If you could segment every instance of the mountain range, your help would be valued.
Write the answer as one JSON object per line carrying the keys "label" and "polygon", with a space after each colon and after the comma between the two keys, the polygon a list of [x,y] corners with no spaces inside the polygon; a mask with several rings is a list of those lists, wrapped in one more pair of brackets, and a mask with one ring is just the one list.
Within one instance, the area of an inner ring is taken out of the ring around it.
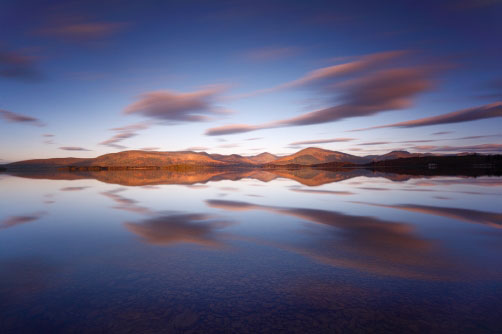
{"label": "mountain range", "polygon": [[277,156],[267,152],[251,156],[244,156],[236,154],[225,155],[221,154],[211,154],[204,152],[183,151],[169,152],[147,151],[127,151],[106,154],[93,158],[60,158],[25,160],[0,166],[1,169],[12,170],[30,170],[60,168],[67,168],[73,170],[126,169],[160,169],[206,167],[258,167],[273,168],[296,167],[322,167],[331,168],[368,165],[381,165],[387,161],[397,161],[441,157],[427,153],[412,153],[405,151],[394,151],[381,155],[359,156],[313,147],[309,147],[292,154],[284,156]]}
{"label": "mountain range", "polygon": [[405,151],[394,151],[383,155],[359,156],[313,147],[309,147],[292,154],[280,157],[267,152],[252,156],[212,154],[204,152],[182,151],[166,152],[133,150],[107,154],[92,158],[58,158],[26,160],[3,165],[7,170],[65,167],[72,167],[78,169],[99,168],[97,167],[112,168],[163,168],[175,166],[230,167],[252,167],[265,166],[269,167],[300,166],[313,166],[325,164],[334,164],[338,166],[351,165],[363,165],[373,162],[394,159],[424,156],[424,154],[412,153]]}

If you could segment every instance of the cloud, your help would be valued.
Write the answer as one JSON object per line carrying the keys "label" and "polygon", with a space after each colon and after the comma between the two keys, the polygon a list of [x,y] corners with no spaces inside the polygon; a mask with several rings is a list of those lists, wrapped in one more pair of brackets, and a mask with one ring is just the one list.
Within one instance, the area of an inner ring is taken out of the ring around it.
{"label": "cloud", "polygon": [[160,147],[142,147],[144,148],[140,148],[140,150],[145,151],[156,151],[160,150]]}
{"label": "cloud", "polygon": [[59,13],[60,17],[55,17],[52,19],[50,24],[37,30],[36,33],[39,35],[62,38],[71,41],[86,41],[100,39],[109,37],[121,31],[128,26],[123,22],[104,22],[94,21],[82,15],[74,15],[66,13]]}
{"label": "cloud", "polygon": [[460,110],[440,115],[402,122],[353,130],[351,131],[359,131],[383,128],[389,128],[393,127],[402,128],[408,128],[415,127],[457,123],[473,121],[492,118],[502,117],[502,102],[497,102],[477,107]]}
{"label": "cloud", "polygon": [[131,132],[121,132],[111,137],[111,138],[99,143],[101,145],[103,145],[119,149],[124,149],[128,147],[124,146],[117,144],[119,142],[128,138],[130,138],[135,136],[138,134]]}
{"label": "cloud", "polygon": [[244,98],[261,94],[274,92],[285,89],[303,86],[322,81],[360,73],[383,65],[394,59],[398,58],[408,53],[407,51],[388,51],[390,52],[375,53],[359,57],[355,60],[350,62],[330,66],[314,70],[295,80],[272,87],[234,96],[231,98]]}
{"label": "cloud", "polygon": [[207,147],[201,146],[191,146],[193,147],[189,147],[184,150],[189,151],[205,151],[211,148]]}
{"label": "cloud", "polygon": [[443,135],[453,133],[452,131],[442,131],[438,132],[432,133],[432,135]]}
{"label": "cloud", "polygon": [[124,114],[138,114],[150,118],[163,121],[184,122],[198,122],[210,120],[208,116],[227,112],[221,108],[215,107],[213,104],[219,94],[224,90],[224,86],[212,86],[194,92],[186,93],[182,93],[164,90],[145,93],[139,96],[139,100],[125,108]]}
{"label": "cloud", "polygon": [[92,151],[90,150],[85,148],[79,147],[66,146],[64,147],[59,147],[59,149],[69,151]]}
{"label": "cloud", "polygon": [[332,138],[328,139],[324,139],[312,140],[293,142],[288,145],[297,146],[302,145],[321,144],[325,143],[342,142],[346,142],[354,140],[356,138]]}
{"label": "cloud", "polygon": [[28,56],[17,52],[4,50],[0,50],[0,77],[12,79],[27,80],[38,80],[42,77],[36,66],[35,62],[36,58],[32,56]]}
{"label": "cloud", "polygon": [[262,48],[251,50],[243,54],[244,58],[253,61],[263,62],[264,61],[273,61],[290,57],[295,55],[299,53],[299,48],[295,47],[269,47],[265,48]]}
{"label": "cloud", "polygon": [[148,122],[141,122],[111,129],[112,131],[119,132],[110,138],[106,140],[99,143],[99,145],[103,145],[117,149],[125,149],[128,147],[118,144],[118,143],[126,139],[137,136],[137,131],[148,129],[152,124]]}
{"label": "cloud", "polygon": [[357,144],[358,145],[365,146],[382,145],[391,144],[391,142],[379,141],[381,142],[369,142]]}
{"label": "cloud", "polygon": [[223,144],[218,146],[218,148],[233,148],[240,147],[240,145],[236,143],[229,143],[227,144]]}
{"label": "cloud", "polygon": [[[372,71],[354,79],[335,84],[324,85],[323,89],[338,100],[338,105],[314,111],[292,118],[256,125],[238,124],[228,125],[207,129],[206,135],[216,136],[248,132],[262,129],[319,124],[338,121],[349,118],[369,116],[384,112],[405,109],[412,106],[414,98],[432,87],[432,82],[430,78],[433,69],[430,67],[417,66],[413,67],[396,67]],[[342,69],[316,72],[304,78],[300,79],[295,84],[302,84],[332,75],[343,73],[349,73],[361,71],[360,64],[347,63],[347,68],[342,67]]]}
{"label": "cloud", "polygon": [[257,126],[242,124],[233,124],[231,125],[227,125],[208,129],[205,134],[211,136],[215,136],[232,134],[243,133],[252,131],[267,128],[264,126]]}
{"label": "cloud", "polygon": [[37,126],[44,126],[46,125],[39,120],[39,119],[32,117],[23,115],[0,109],[0,117],[9,122],[18,123],[22,123],[29,124]]}

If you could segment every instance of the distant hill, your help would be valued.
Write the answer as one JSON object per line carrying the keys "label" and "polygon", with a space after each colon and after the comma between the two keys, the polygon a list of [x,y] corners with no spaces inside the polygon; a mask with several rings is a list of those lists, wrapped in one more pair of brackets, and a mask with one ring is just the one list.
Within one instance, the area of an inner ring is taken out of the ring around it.
{"label": "distant hill", "polygon": [[278,156],[276,156],[270,153],[266,152],[253,156],[246,157],[250,160],[257,164],[266,164],[278,159]]}
{"label": "distant hill", "polygon": [[312,165],[335,162],[339,162],[357,164],[362,164],[370,162],[370,160],[365,158],[335,151],[326,150],[321,148],[309,147],[291,155],[285,156],[271,162],[269,164],[276,165]]}
{"label": "distant hill", "polygon": [[419,157],[427,155],[431,155],[430,154],[416,153],[411,153],[407,151],[393,151],[386,154],[378,156],[367,156],[367,158],[371,157],[370,161],[377,161],[390,160],[404,158]]}
{"label": "distant hill", "polygon": [[445,167],[450,168],[475,166],[479,168],[485,168],[494,165],[500,166],[500,155],[484,155],[464,154],[443,156],[419,153],[410,153],[406,151],[394,151],[387,154],[361,157],[340,152],[311,147],[286,156],[278,157],[267,152],[252,156],[243,156],[236,154],[226,155],[187,151],[164,152],[132,150],[102,155],[95,158],[65,158],[37,159],[21,161],[0,166],[0,170],[14,171],[65,168],[70,170],[147,169],[183,169],[232,167],[255,168],[259,167],[274,168],[300,168],[309,167],[331,169],[353,166],[371,166],[375,168],[403,167],[434,166],[429,164],[438,164],[441,168]]}
{"label": "distant hill", "polygon": [[218,154],[210,154],[209,156],[214,159],[218,161],[223,162],[234,165],[234,164],[239,165],[255,165],[256,163],[250,159],[237,154],[226,155]]}

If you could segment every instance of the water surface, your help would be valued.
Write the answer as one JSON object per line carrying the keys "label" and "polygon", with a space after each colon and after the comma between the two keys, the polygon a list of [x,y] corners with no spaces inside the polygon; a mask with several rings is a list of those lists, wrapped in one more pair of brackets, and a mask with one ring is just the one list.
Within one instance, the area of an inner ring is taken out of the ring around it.
{"label": "water surface", "polygon": [[210,170],[185,173],[158,171],[139,171],[0,175],[0,333],[114,332],[127,333],[256,333],[277,332],[320,333],[373,331],[388,332],[425,332],[486,333],[502,331],[502,267],[500,259],[502,248],[502,178],[490,176],[473,177],[405,175],[359,170],[337,171],[302,170],[292,171],[239,171]]}

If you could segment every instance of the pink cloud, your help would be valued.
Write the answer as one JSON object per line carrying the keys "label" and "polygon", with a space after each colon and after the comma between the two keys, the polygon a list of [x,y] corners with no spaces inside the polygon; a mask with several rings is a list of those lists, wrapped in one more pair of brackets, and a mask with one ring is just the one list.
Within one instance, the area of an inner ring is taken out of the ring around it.
{"label": "pink cloud", "polygon": [[44,126],[44,122],[43,124],[39,119],[32,117],[19,114],[5,110],[0,110],[0,117],[9,122],[30,124],[38,126]]}
{"label": "pink cloud", "polygon": [[69,151],[92,151],[90,150],[85,148],[79,147],[70,146],[66,146],[64,147],[59,147],[59,149]]}
{"label": "pink cloud", "polygon": [[164,90],[145,93],[139,96],[139,100],[124,109],[124,114],[138,114],[146,117],[163,121],[194,122],[205,121],[209,119],[208,115],[225,113],[226,111],[221,108],[215,107],[213,104],[217,97],[225,88],[222,86],[211,86],[194,92],[186,93],[182,93]]}
{"label": "pink cloud", "polygon": [[444,124],[458,123],[493,118],[502,117],[502,102],[497,102],[477,107],[465,109],[440,115],[402,122],[353,130],[351,131],[359,131],[383,128],[398,127],[405,128],[425,126]]}

